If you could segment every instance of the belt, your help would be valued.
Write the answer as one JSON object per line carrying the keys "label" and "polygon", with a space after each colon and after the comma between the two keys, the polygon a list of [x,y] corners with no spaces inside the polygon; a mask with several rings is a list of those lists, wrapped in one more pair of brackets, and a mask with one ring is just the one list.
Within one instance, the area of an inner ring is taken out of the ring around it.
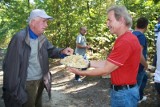
{"label": "belt", "polygon": [[111,85],[111,88],[116,91],[121,90],[128,89],[132,88],[136,86],[136,84],[132,84],[134,85]]}

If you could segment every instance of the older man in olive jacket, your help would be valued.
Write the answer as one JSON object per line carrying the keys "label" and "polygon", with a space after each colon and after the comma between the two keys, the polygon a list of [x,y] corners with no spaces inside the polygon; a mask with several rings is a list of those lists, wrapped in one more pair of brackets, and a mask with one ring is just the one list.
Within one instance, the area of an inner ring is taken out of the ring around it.
{"label": "older man in olive jacket", "polygon": [[47,15],[45,11],[40,9],[36,9],[31,12],[28,20],[29,22],[29,26],[14,35],[8,47],[6,56],[5,57],[3,65],[4,76],[3,85],[3,96],[4,102],[6,107],[42,107],[42,94],[44,87],[49,91],[51,87],[49,83],[50,82],[49,67],[49,63],[48,58],[60,58],[61,54],[66,54],[68,55],[73,54],[73,49],[69,48],[57,48],[52,45],[43,34],[44,30],[46,29],[48,25],[47,24],[48,20],[52,19],[52,17]]}

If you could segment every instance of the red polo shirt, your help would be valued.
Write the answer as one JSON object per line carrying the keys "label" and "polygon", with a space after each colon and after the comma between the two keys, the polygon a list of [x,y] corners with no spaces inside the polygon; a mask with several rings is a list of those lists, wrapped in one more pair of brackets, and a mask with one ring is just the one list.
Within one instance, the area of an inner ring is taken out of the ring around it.
{"label": "red polo shirt", "polygon": [[128,85],[136,84],[136,79],[138,71],[139,64],[140,62],[141,48],[138,40],[136,36],[135,36],[130,32],[126,32],[126,33],[120,36],[116,39],[115,43],[111,52],[107,59],[110,62],[120,67],[111,72],[111,80],[112,84],[117,85],[125,85],[130,84]]}

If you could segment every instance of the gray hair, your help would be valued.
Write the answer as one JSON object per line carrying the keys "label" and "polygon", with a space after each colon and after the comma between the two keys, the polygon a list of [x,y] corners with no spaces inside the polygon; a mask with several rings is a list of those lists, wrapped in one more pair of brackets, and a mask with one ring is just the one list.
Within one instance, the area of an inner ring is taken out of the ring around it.
{"label": "gray hair", "polygon": [[28,23],[31,24],[32,20],[36,20],[41,18],[40,17],[36,17],[34,18],[29,20]]}
{"label": "gray hair", "polygon": [[114,6],[110,7],[107,11],[108,14],[110,11],[114,11],[114,13],[116,20],[118,20],[122,17],[123,17],[126,23],[125,22],[126,26],[131,27],[132,25],[132,20],[131,16],[128,12],[126,8],[127,7],[121,6]]}

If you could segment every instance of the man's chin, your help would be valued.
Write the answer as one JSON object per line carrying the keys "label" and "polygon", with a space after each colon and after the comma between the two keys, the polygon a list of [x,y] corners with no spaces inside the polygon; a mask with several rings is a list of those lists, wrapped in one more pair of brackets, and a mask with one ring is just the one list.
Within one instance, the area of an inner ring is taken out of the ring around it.
{"label": "man's chin", "polygon": [[110,33],[113,34],[114,34],[113,31],[110,30]]}

